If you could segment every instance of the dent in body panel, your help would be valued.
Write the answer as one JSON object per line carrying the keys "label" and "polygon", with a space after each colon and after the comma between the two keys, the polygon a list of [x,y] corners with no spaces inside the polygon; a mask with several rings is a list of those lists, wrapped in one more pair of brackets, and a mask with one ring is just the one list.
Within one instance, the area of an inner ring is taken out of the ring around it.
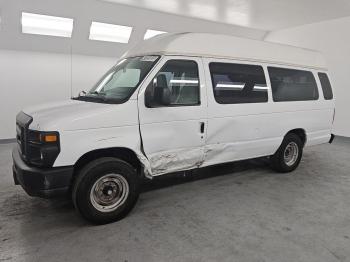
{"label": "dent in body panel", "polygon": [[157,153],[150,155],[149,160],[150,165],[152,173],[152,176],[160,175],[173,172],[192,169],[199,167],[203,164],[204,148],[202,147],[198,147],[196,148],[184,148]]}
{"label": "dent in body panel", "polygon": [[206,166],[245,159],[264,156],[272,154],[276,151],[284,137],[279,137],[277,138],[269,138],[259,141],[251,140],[253,141],[248,141],[229,143],[223,143],[209,144],[202,147],[194,148],[185,148],[168,151],[165,151],[151,155],[147,161],[147,165],[150,164],[150,170],[144,170],[151,176],[156,176],[168,173],[193,169]]}
{"label": "dent in body panel", "polygon": [[[163,151],[149,156],[149,161],[152,173],[151,176],[201,167],[252,158],[266,156],[274,154],[282,142],[284,137],[287,132],[298,127],[302,127],[306,130],[307,140],[306,146],[328,142],[330,137],[330,129],[322,129],[332,124],[327,121],[330,118],[324,110],[308,110],[310,111],[280,112],[272,114],[263,114],[256,116],[237,117],[230,121],[216,121],[207,135],[206,144],[201,148],[184,148],[168,151]],[[234,134],[227,131],[235,130]],[[199,155],[201,160],[199,161]]]}
{"label": "dent in body panel", "polygon": [[154,178],[153,177],[150,163],[148,159],[142,154],[144,153],[139,152],[135,152],[139,160],[143,167],[144,176],[150,179]]}

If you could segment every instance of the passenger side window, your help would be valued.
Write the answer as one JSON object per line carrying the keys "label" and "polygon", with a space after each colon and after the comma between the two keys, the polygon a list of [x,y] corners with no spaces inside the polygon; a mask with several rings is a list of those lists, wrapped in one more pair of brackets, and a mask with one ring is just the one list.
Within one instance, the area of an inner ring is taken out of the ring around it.
{"label": "passenger side window", "polygon": [[321,83],[321,85],[323,92],[324,97],[326,100],[330,100],[333,99],[333,94],[331,86],[331,84],[328,77],[326,73],[318,73],[319,78]]}
{"label": "passenger side window", "polygon": [[145,95],[145,103],[147,107],[181,106],[200,105],[200,88],[199,81],[198,66],[196,62],[191,60],[168,60],[166,63],[158,73],[147,88]]}
{"label": "passenger side window", "polygon": [[272,67],[268,67],[269,76],[270,76],[273,98],[274,102],[289,101],[300,101],[317,100],[319,97],[317,86],[314,76],[310,71],[291,69]]}
{"label": "passenger side window", "polygon": [[263,68],[261,66],[241,64],[223,63],[216,63],[216,62],[209,65],[215,99],[218,103],[223,104],[257,103],[266,102],[268,101],[268,94],[266,81]]}

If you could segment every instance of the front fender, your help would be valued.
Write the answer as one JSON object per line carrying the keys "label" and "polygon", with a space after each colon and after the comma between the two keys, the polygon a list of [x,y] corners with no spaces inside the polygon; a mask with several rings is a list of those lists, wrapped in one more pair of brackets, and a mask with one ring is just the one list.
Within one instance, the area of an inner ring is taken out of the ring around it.
{"label": "front fender", "polygon": [[53,166],[55,167],[66,166],[71,166],[75,164],[81,156],[92,151],[101,149],[118,147],[131,149],[135,153],[144,167],[145,175],[151,175],[150,165],[148,160],[141,151],[141,142],[139,134],[139,129],[137,125],[128,126],[104,128],[80,130],[68,131],[64,131],[60,133],[61,150]]}

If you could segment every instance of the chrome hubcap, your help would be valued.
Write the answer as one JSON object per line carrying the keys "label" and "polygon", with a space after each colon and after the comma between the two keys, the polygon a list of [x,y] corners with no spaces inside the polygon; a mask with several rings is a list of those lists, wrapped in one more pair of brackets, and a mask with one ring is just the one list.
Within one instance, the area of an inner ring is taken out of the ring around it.
{"label": "chrome hubcap", "polygon": [[107,174],[96,181],[92,187],[90,193],[90,199],[91,203],[98,211],[103,212],[112,212],[125,203],[129,193],[129,185],[126,179],[122,176],[118,174]]}
{"label": "chrome hubcap", "polygon": [[290,142],[285,149],[284,154],[284,161],[286,165],[291,166],[296,162],[298,158],[299,150],[297,144],[294,142]]}

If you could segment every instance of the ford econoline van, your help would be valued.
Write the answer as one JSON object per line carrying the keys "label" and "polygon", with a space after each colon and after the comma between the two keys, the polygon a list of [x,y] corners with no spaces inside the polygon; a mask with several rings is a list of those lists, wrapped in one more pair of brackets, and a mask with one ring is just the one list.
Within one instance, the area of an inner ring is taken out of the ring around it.
{"label": "ford econoline van", "polygon": [[140,190],[140,180],[145,177],[150,179],[168,173],[193,169],[233,161],[266,156],[270,158],[272,168],[280,172],[291,172],[299,165],[304,147],[330,142],[335,137],[331,134],[335,111],[333,94],[324,58],[317,52],[288,46],[222,35],[198,33],[162,34],[145,41],[129,51],[104,75],[90,91],[83,92],[70,100],[25,109],[16,116],[17,144],[13,151],[13,171],[15,184],[20,184],[30,196],[51,197],[64,194],[71,194],[75,206],[82,216],[95,223],[106,223],[118,220],[126,216],[136,203]]}

